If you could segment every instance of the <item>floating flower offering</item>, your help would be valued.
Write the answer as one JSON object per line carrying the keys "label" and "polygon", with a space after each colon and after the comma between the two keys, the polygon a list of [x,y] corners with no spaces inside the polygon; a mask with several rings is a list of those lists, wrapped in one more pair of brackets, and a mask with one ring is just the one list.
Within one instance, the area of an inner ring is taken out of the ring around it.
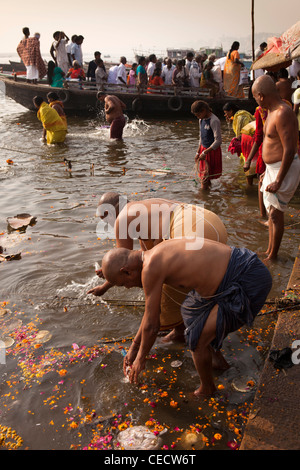
{"label": "floating flower offering", "polygon": [[[123,358],[132,342],[128,340],[111,341],[105,338],[92,345],[84,345],[72,338],[68,346],[56,347],[56,331],[49,331],[37,315],[26,322],[25,312],[15,311],[4,301],[0,306],[1,321],[0,326],[0,339],[5,348],[6,362],[14,365],[11,374],[3,377],[0,399],[0,406],[4,411],[0,417],[0,448],[32,448],[34,444],[26,442],[26,433],[22,436],[22,418],[16,428],[10,431],[10,411],[25,393],[30,397],[27,413],[33,430],[41,430],[53,438],[59,435],[61,440],[68,443],[67,448],[84,450],[131,449],[143,449],[179,450],[215,448],[235,450],[239,448],[251,408],[251,402],[238,400],[237,404],[231,403],[229,399],[233,389],[241,394],[249,392],[245,397],[254,397],[256,381],[250,376],[228,379],[224,376],[216,377],[217,396],[201,400],[194,398],[192,391],[197,385],[191,358],[184,345],[174,351],[158,347],[150,354],[138,385],[125,381],[122,369]],[[261,344],[262,328],[244,331],[244,335],[258,349]],[[107,397],[102,395],[107,387]]]}

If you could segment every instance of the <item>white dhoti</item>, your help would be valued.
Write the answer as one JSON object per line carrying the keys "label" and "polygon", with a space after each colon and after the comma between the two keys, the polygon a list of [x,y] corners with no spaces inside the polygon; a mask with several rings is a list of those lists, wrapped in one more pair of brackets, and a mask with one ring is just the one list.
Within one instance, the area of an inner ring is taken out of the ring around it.
{"label": "white dhoti", "polygon": [[34,65],[29,65],[27,66],[26,67],[26,72],[27,70],[26,79],[29,80],[38,80],[39,78],[39,73],[38,68]]}
{"label": "white dhoti", "polygon": [[271,206],[283,212],[287,210],[288,203],[292,198],[297,189],[300,182],[300,160],[297,154],[294,159],[279,189],[276,193],[273,193],[266,191],[266,187],[270,184],[275,181],[281,166],[281,161],[271,164],[266,164],[266,169],[261,188],[261,192],[263,193],[263,199],[267,212],[269,212]]}

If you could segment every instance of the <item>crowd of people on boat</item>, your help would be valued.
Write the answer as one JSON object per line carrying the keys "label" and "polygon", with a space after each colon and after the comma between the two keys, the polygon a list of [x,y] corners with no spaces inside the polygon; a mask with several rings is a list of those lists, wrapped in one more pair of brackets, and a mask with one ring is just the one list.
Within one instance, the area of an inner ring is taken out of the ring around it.
{"label": "crowd of people on boat", "polygon": [[147,57],[139,56],[138,62],[128,65],[126,57],[122,56],[119,64],[113,65],[107,69],[99,51],[94,51],[94,59],[90,61],[86,68],[83,58],[82,45],[85,38],[81,35],[72,35],[71,39],[62,31],[54,32],[50,52],[52,58],[46,66],[41,56],[39,38],[41,34],[37,33],[31,38],[29,28],[25,27],[23,31],[24,36],[17,47],[17,51],[27,70],[27,81],[34,83],[48,75],[49,84],[54,87],[63,87],[70,81],[89,81],[94,82],[98,90],[103,90],[106,84],[126,85],[130,87],[136,87],[150,93],[158,93],[160,87],[190,88],[208,90],[211,96],[220,96],[226,94],[230,96],[243,97],[243,85],[248,83],[248,72],[245,68],[244,81],[240,79],[240,69],[245,66],[239,59],[238,49],[240,43],[234,42],[227,58],[217,59],[215,54],[188,52],[185,58],[173,60],[168,57],[159,59],[155,54],[151,54]]}
{"label": "crowd of people on boat", "polygon": [[[50,50],[52,59],[46,65],[41,56],[39,39],[41,34],[36,33],[31,38],[29,28],[25,27],[23,31],[24,36],[17,47],[17,51],[27,70],[27,81],[35,83],[47,75],[50,86],[60,88],[66,86],[71,80],[81,83],[86,81],[93,82],[99,90],[104,90],[107,84],[123,86],[137,88],[148,93],[159,93],[173,87],[177,89],[188,88],[205,90],[213,97],[219,97],[230,96],[236,98],[245,98],[244,86],[249,84],[249,72],[242,61],[239,52],[240,44],[237,40],[233,42],[230,49],[225,57],[217,58],[215,54],[188,52],[184,58],[173,60],[169,57],[159,58],[153,53],[146,57],[141,55],[136,63],[128,65],[126,57],[122,56],[119,63],[109,67],[104,62],[99,51],[94,51],[94,58],[88,64],[84,64],[82,46],[84,39],[83,35],[72,35],[71,39],[62,31],[54,32]],[[267,43],[263,41],[255,52],[255,61],[266,51]],[[294,61],[289,74],[295,77],[300,67],[299,61]],[[252,72],[252,81],[265,72],[261,69]]]}
{"label": "crowd of people on boat", "polygon": [[[70,81],[87,81],[94,82],[98,90],[104,90],[106,84],[114,85],[126,85],[130,87],[136,87],[149,93],[157,93],[163,91],[158,87],[164,87],[164,92],[167,87],[202,89],[209,91],[210,96],[216,97],[227,96],[238,98],[244,98],[244,86],[249,84],[249,72],[242,61],[239,52],[240,44],[237,40],[233,42],[230,49],[225,57],[217,58],[215,54],[188,52],[184,58],[173,60],[169,57],[159,58],[154,54],[139,57],[138,62],[128,65],[126,57],[122,56],[119,63],[108,68],[101,57],[101,51],[94,51],[94,59],[85,65],[83,58],[82,44],[85,38],[81,35],[72,35],[71,39],[62,31],[54,31],[50,51],[52,59],[46,64],[41,55],[40,48],[40,34],[36,33],[31,37],[29,27],[24,27],[23,32],[24,36],[17,47],[17,51],[26,68],[28,82],[34,83],[48,75],[48,82],[53,87],[63,87]],[[255,61],[264,53],[267,48],[267,43],[263,41],[255,51]],[[295,78],[300,67],[299,61],[295,60],[289,70],[290,76]],[[261,69],[252,71],[252,81],[265,72]]]}

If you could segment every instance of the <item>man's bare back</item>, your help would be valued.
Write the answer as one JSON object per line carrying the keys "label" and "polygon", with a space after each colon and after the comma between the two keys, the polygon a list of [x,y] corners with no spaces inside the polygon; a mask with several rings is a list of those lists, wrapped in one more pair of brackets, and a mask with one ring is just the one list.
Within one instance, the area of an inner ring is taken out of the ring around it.
{"label": "man's bare back", "polygon": [[[154,245],[160,243],[169,229],[172,212],[179,203],[175,201],[170,201],[158,198],[156,199],[147,199],[140,201],[129,201],[121,211],[116,221],[115,228],[118,247],[125,247],[131,249],[133,248],[133,243],[132,239],[137,237],[130,237],[128,231],[131,224],[133,225],[137,219],[138,223],[135,227],[140,236],[139,238],[141,249],[145,249],[146,245],[143,241],[152,241]],[[120,238],[122,227],[126,228],[126,235]]]}
{"label": "man's bare back", "polygon": [[158,286],[164,283],[171,285],[179,289],[186,289],[190,290],[195,289],[202,297],[208,297],[215,294],[225,274],[231,254],[231,248],[227,245],[210,240],[198,240],[198,249],[195,244],[195,249],[186,249],[191,246],[191,240],[187,239],[173,239],[161,243],[153,250],[145,252],[142,273],[142,283],[145,289],[146,298],[148,287],[153,291],[154,284]]}

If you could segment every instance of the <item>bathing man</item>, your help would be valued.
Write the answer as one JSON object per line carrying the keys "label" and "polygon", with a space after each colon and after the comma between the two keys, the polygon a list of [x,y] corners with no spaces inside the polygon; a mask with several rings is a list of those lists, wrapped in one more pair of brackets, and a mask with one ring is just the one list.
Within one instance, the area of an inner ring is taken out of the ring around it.
{"label": "bathing man", "polygon": [[252,92],[255,99],[259,106],[268,109],[268,116],[264,128],[264,138],[262,152],[262,158],[266,165],[266,170],[263,176],[263,180],[261,190],[263,193],[264,204],[268,213],[269,219],[269,244],[266,252],[267,256],[266,260],[271,260],[276,258],[280,247],[284,230],[284,213],[300,182],[300,161],[297,153],[298,139],[298,122],[296,116],[291,107],[286,104],[281,98],[275,84],[270,76],[264,75],[255,80],[252,88]]}
{"label": "bathing man", "polygon": [[104,107],[106,119],[110,126],[110,138],[115,139],[122,140],[123,132],[126,122],[123,112],[125,110],[126,106],[119,98],[113,95],[108,95],[102,91],[97,92],[97,98],[100,102],[104,102]]}
{"label": "bathing man", "polygon": [[[135,201],[131,201],[115,192],[110,192],[102,195],[98,205],[97,214],[103,220],[115,228],[116,246],[122,248],[133,249],[135,239],[139,240],[140,248],[144,251],[149,250],[165,239],[185,237],[203,237],[223,243],[227,243],[227,231],[221,219],[214,213],[199,206],[182,203],[176,201],[157,198]],[[183,289],[178,290],[164,283],[161,299],[161,308],[160,327],[162,331],[171,330],[169,334],[164,337],[162,341],[183,340],[184,325],[180,311],[181,305],[185,298],[187,291]],[[103,284],[87,292],[98,296],[102,295],[113,286],[107,281]],[[102,278],[102,269],[96,273]]]}
{"label": "bathing man", "polygon": [[213,367],[225,369],[229,366],[220,351],[223,341],[229,333],[237,330],[244,324],[251,325],[256,316],[264,304],[272,284],[272,279],[268,270],[256,254],[244,248],[236,248],[214,241],[196,238],[194,240],[183,238],[163,241],[148,251],[137,251],[120,248],[116,248],[106,253],[102,261],[103,276],[112,284],[128,288],[135,287],[142,287],[145,294],[145,311],[138,331],[124,359],[123,368],[131,383],[137,383],[139,374],[145,367],[146,358],[156,339],[160,326],[160,309],[162,289],[164,282],[178,289],[185,289],[189,292],[180,308],[186,329],[185,333],[188,346],[192,354],[193,360],[202,384],[195,392],[195,396],[210,396],[216,391],[212,371]]}

